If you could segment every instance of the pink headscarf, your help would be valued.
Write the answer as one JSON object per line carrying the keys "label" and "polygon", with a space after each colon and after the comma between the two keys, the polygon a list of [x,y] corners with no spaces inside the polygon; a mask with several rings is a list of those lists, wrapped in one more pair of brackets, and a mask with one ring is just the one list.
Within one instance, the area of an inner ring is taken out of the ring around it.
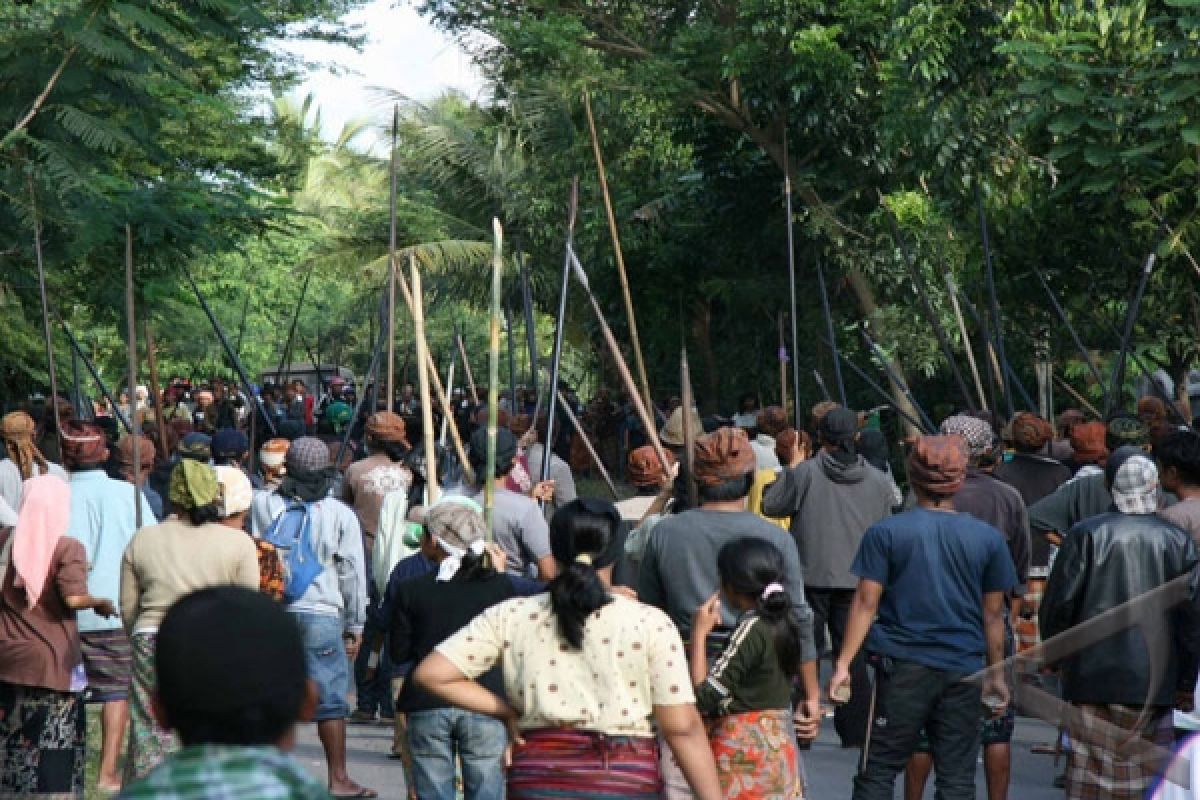
{"label": "pink headscarf", "polygon": [[30,609],[38,604],[46,582],[58,541],[65,533],[68,527],[70,504],[70,490],[68,484],[57,476],[48,474],[25,480],[18,518],[13,534],[12,562],[17,575],[13,586],[24,586]]}

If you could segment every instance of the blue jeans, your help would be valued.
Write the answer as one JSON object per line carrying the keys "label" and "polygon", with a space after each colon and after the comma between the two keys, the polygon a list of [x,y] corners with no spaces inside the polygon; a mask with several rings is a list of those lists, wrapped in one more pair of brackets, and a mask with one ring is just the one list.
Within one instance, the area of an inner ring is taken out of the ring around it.
{"label": "blue jeans", "polygon": [[507,742],[507,731],[502,723],[488,716],[451,708],[408,713],[407,718],[409,747],[413,761],[413,781],[416,794],[422,800],[455,800],[456,755],[461,761],[465,800],[503,800],[505,793],[503,758]]}
{"label": "blue jeans", "polygon": [[315,721],[345,719],[349,714],[348,701],[350,670],[343,637],[344,628],[341,617],[303,612],[291,612],[296,619],[303,636],[307,676],[317,685],[318,701],[314,716]]}

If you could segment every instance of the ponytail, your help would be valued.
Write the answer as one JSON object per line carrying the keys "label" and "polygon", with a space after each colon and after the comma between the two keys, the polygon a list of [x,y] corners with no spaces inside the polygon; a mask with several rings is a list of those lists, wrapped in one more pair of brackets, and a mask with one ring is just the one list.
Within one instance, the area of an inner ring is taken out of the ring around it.
{"label": "ponytail", "polygon": [[585,625],[589,615],[611,602],[612,598],[597,573],[596,560],[602,560],[616,536],[620,518],[611,504],[589,499],[578,499],[566,505],[555,514],[551,522],[551,548],[561,570],[548,587],[560,637],[573,649],[582,648]]}
{"label": "ponytail", "polygon": [[801,660],[802,626],[793,606],[793,601],[783,584],[785,574],[783,556],[775,546],[766,540],[754,538],[743,538],[729,542],[722,547],[718,555],[718,570],[722,583],[736,593],[755,598],[755,611],[771,631],[779,666],[786,675],[792,676],[798,673]]}

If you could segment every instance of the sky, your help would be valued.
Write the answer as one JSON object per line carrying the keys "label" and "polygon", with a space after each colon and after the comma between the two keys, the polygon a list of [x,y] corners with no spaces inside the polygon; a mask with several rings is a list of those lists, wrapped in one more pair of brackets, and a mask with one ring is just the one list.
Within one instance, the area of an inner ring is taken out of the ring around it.
{"label": "sky", "polygon": [[448,89],[458,89],[474,99],[486,92],[482,76],[459,45],[419,15],[408,0],[372,0],[367,5],[347,16],[345,21],[361,27],[367,39],[361,50],[319,42],[290,42],[282,48],[321,65],[311,71],[307,80],[293,92],[299,99],[312,92],[315,106],[320,107],[324,137],[333,140],[348,120],[365,117],[385,123],[391,110],[373,90],[381,88],[397,91],[418,101],[431,99]]}

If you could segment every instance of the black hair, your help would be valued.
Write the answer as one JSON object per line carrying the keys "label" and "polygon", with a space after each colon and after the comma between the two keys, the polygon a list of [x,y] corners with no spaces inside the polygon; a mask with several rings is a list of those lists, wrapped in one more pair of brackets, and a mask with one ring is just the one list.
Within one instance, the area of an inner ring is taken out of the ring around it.
{"label": "black hair", "polygon": [[[154,658],[160,699],[168,726],[177,731],[184,745],[276,746],[298,720],[306,695],[303,641],[300,631],[282,608],[265,596],[250,589],[228,586],[203,589],[184,597],[169,609],[160,626]],[[232,625],[233,635],[228,642],[220,638]]]}
{"label": "black hair", "polygon": [[588,615],[610,602],[612,598],[598,576],[594,562],[607,552],[612,541],[618,534],[620,519],[610,503],[590,498],[578,498],[555,512],[550,525],[551,550],[561,569],[548,588],[560,635],[571,648],[581,649],[584,627]]}
{"label": "black hair", "polygon": [[493,576],[497,571],[486,552],[478,555],[468,550],[461,559],[460,567],[451,580],[451,582],[468,582],[482,580]]}
{"label": "black hair", "polygon": [[699,502],[704,503],[731,502],[746,497],[749,493],[754,477],[753,473],[748,473],[744,476],[724,480],[714,485],[706,485],[702,484],[698,486]]}
{"label": "black hair", "polygon": [[1200,433],[1190,430],[1176,430],[1161,438],[1154,447],[1154,454],[1162,468],[1174,467],[1183,483],[1190,486],[1200,486]]}
{"label": "black hair", "polygon": [[772,592],[764,598],[764,590],[772,584],[784,585],[785,569],[783,555],[774,545],[763,539],[746,537],[727,542],[718,553],[717,566],[722,584],[729,590],[753,598],[758,615],[771,629],[776,653],[781,669],[789,676],[798,674],[800,666],[802,630],[800,621],[793,607],[792,599],[786,590]]}
{"label": "black hair", "polygon": [[221,518],[219,507],[214,503],[207,504],[193,507],[186,510],[186,514],[192,525],[197,526],[212,522],[218,522]]}
{"label": "black hair", "polygon": [[402,442],[396,441],[389,441],[383,442],[373,439],[371,443],[376,446],[394,462],[400,462],[404,460],[412,450],[410,446]]}

